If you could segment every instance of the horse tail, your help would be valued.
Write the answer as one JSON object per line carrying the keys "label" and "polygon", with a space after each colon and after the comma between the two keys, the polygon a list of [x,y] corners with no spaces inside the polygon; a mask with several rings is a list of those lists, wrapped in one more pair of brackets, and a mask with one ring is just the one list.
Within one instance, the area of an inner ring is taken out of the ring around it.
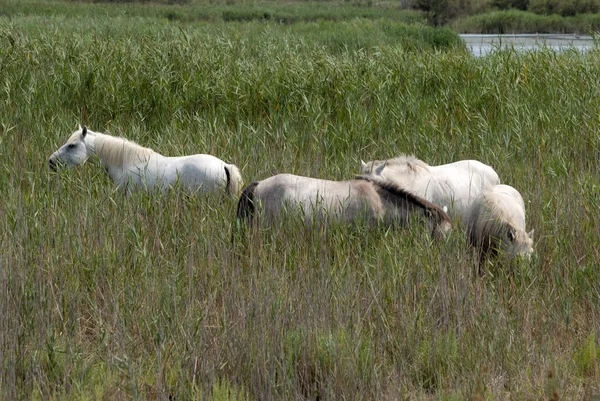
{"label": "horse tail", "polygon": [[236,216],[239,223],[248,223],[252,218],[255,212],[254,195],[255,190],[259,183],[258,181],[254,181],[246,186],[243,191],[240,197],[237,207],[237,211]]}
{"label": "horse tail", "polygon": [[240,192],[243,185],[243,180],[240,173],[239,169],[235,165],[231,164],[224,164],[224,168],[226,176],[226,193],[232,196],[237,196]]}

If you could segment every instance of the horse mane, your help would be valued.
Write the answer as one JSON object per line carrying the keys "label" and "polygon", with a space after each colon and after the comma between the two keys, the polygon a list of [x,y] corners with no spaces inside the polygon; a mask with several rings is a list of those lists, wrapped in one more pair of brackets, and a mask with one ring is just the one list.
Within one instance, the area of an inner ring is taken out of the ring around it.
{"label": "horse mane", "polygon": [[143,147],[135,142],[119,137],[115,137],[105,134],[96,134],[95,143],[95,152],[103,161],[107,165],[123,165],[137,162],[143,160],[147,160],[151,154],[155,153],[152,149]]}
{"label": "horse mane", "polygon": [[391,159],[386,160],[386,165],[391,166],[406,166],[410,170],[414,172],[418,172],[418,167],[429,169],[430,166],[426,163],[412,155],[401,155]]}
{"label": "horse mane", "polygon": [[487,245],[491,238],[498,238],[502,236],[502,232],[509,226],[503,216],[503,212],[498,218],[492,217],[501,210],[494,208],[490,209],[488,205],[480,204],[470,208],[469,216],[465,216],[464,223],[467,230],[467,236],[470,244],[474,246]]}
{"label": "horse mane", "polygon": [[441,207],[413,193],[402,187],[394,182],[374,176],[360,175],[355,179],[367,181],[372,183],[382,190],[393,195],[395,197],[401,197],[407,199],[412,204],[422,209],[424,209],[434,213],[445,220],[451,220],[447,214]]}

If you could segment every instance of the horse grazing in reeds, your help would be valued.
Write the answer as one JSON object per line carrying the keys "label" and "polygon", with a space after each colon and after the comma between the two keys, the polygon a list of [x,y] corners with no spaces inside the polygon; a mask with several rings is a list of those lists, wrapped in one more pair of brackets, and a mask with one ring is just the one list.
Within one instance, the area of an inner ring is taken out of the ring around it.
{"label": "horse grazing in reeds", "polygon": [[467,210],[463,219],[463,223],[466,228],[468,241],[476,250],[479,256],[479,263],[480,273],[484,262],[490,256],[495,256],[499,251],[505,252],[509,260],[519,255],[529,260],[533,250],[533,239],[534,230],[526,233],[525,211],[524,202],[519,192],[513,187],[506,185],[496,185],[486,189],[478,195]]}
{"label": "horse grazing in reeds", "polygon": [[450,215],[462,218],[466,210],[475,198],[488,186],[500,184],[499,177],[492,167],[475,160],[464,160],[437,166],[431,166],[413,156],[404,155],[390,160],[362,162],[362,174],[381,177],[393,182],[411,192],[448,210]]}
{"label": "horse grazing in reeds", "polygon": [[445,235],[451,228],[449,216],[439,207],[393,184],[378,178],[361,176],[354,180],[344,181],[332,181],[286,174],[279,174],[260,181],[251,182],[243,191],[237,206],[237,220],[245,224],[252,223],[259,215],[262,223],[268,225],[290,213],[300,214],[308,225],[316,223],[325,223],[329,220],[345,223],[351,223],[364,218],[371,223],[406,226],[413,215],[419,216],[427,222],[434,235],[438,237]]}
{"label": "horse grazing in reeds", "polygon": [[163,190],[175,185],[179,186],[190,192],[213,192],[223,188],[230,195],[237,196],[241,190],[243,183],[239,170],[235,165],[226,163],[215,156],[204,154],[176,157],[166,157],[148,148],[143,147],[126,139],[92,131],[84,127],[80,128],[71,135],[64,145],[51,155],[48,161],[50,169],[56,170],[61,166],[71,167],[84,163],[91,155],[96,154],[112,180],[121,188],[141,188],[149,191],[158,190]]}

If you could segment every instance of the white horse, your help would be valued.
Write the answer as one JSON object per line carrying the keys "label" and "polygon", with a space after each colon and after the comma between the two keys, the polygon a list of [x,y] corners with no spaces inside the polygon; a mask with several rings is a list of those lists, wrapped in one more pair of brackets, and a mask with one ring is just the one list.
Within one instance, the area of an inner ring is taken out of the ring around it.
{"label": "white horse", "polygon": [[173,185],[177,185],[191,192],[209,192],[224,188],[227,193],[238,196],[243,184],[239,170],[235,165],[226,163],[214,156],[202,154],[178,157],[166,157],[149,149],[125,139],[91,131],[85,127],[80,128],[71,135],[64,145],[51,155],[48,161],[50,168],[54,170],[61,166],[72,167],[83,163],[93,154],[97,155],[113,181],[121,188],[140,188],[148,190],[164,190]]}
{"label": "white horse", "polygon": [[509,259],[519,256],[529,259],[533,251],[533,230],[526,234],[525,209],[522,197],[516,189],[507,185],[497,185],[488,188],[479,194],[465,213],[463,223],[466,228],[469,244],[475,248],[479,255],[480,268],[488,256],[496,255],[500,251],[505,251]]}
{"label": "white horse", "polygon": [[366,163],[361,161],[363,174],[382,177],[395,183],[419,196],[448,210],[451,216],[462,218],[466,209],[481,192],[487,186],[500,184],[499,177],[492,167],[475,160],[465,160],[438,166],[431,166],[413,156],[404,156],[382,161],[375,160]]}
{"label": "white horse", "polygon": [[439,207],[392,184],[376,177],[360,177],[354,180],[344,181],[332,181],[286,174],[279,174],[261,181],[252,182],[243,191],[238,204],[237,217],[239,221],[248,223],[254,220],[257,208],[264,224],[268,224],[283,217],[287,213],[299,213],[307,224],[322,223],[329,221],[338,221],[349,224],[362,217],[372,223],[381,222],[388,225],[396,224],[404,226],[409,223],[411,216],[415,215],[427,221],[433,233],[439,237],[451,230],[450,217]]}

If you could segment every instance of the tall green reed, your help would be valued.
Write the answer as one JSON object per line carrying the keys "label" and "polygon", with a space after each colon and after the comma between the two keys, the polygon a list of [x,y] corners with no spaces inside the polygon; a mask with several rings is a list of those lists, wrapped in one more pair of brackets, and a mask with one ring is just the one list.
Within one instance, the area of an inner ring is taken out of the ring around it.
{"label": "tall green reed", "polygon": [[[331,398],[468,397],[503,398],[508,392],[518,398],[543,396],[550,384],[572,399],[598,390],[589,337],[597,330],[598,256],[598,112],[598,53],[503,52],[477,60],[460,48],[443,50],[423,43],[444,33],[382,21],[319,22],[287,26],[265,22],[183,25],[153,19],[116,17],[83,20],[71,17],[14,16],[0,20],[0,240],[0,307],[4,318],[0,324],[1,386],[5,398],[229,398]],[[46,159],[79,124],[137,141],[167,155],[209,152],[239,165],[247,182],[282,171],[331,179],[349,179],[359,171],[359,161],[411,153],[433,164],[474,157],[495,167],[503,181],[519,189],[527,202],[528,225],[536,229],[536,255],[533,264],[491,267],[487,276],[480,278],[459,226],[445,242],[437,243],[419,229],[389,230],[360,226],[308,231],[292,220],[254,237],[231,243],[235,199],[189,197],[176,190],[156,195],[117,192],[96,161],[56,175],[49,172]],[[346,41],[342,38],[352,29],[360,33]],[[411,41],[404,38],[405,32],[417,32]]]}

